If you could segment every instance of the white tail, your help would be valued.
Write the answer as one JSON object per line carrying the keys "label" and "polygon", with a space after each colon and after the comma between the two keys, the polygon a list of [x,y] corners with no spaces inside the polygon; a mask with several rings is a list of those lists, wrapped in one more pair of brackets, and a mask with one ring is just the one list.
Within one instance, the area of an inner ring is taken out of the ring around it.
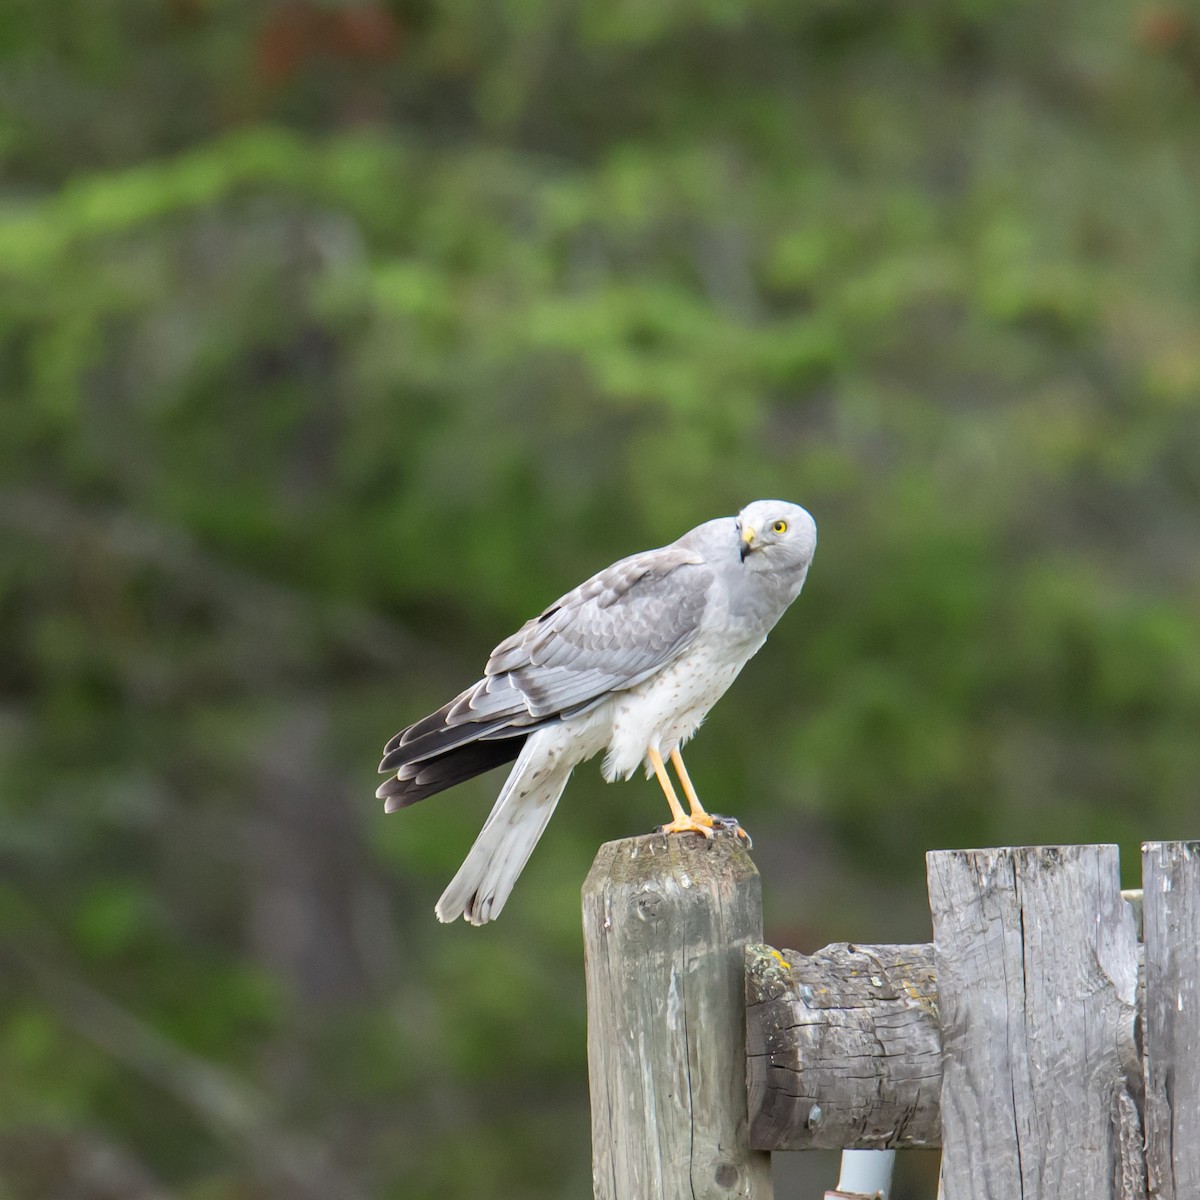
{"label": "white tail", "polygon": [[542,733],[530,735],[469,854],[435,907],[439,921],[450,922],[462,916],[470,923],[478,926],[498,916],[556,807],[574,765],[554,761],[545,752]]}

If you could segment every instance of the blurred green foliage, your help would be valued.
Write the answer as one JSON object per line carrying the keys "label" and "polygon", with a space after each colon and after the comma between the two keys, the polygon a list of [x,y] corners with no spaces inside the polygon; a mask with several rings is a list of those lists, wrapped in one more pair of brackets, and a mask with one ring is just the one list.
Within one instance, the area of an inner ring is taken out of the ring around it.
{"label": "blurred green foliage", "polygon": [[437,928],[431,906],[484,818],[495,777],[386,821],[372,795],[378,750],[391,734],[473,680],[489,648],[531,613],[602,565],[763,495],[804,502],[823,538],[807,590],[688,756],[709,803],[736,811],[757,836],[771,935],[781,944],[925,938],[922,853],[932,846],[1119,840],[1134,883],[1139,839],[1196,835],[1200,708],[1200,25],[1190,9],[1158,5],[624,0],[604,5],[464,0],[113,1],[103,6],[14,0],[0,19],[0,953],[0,1194],[10,1197],[582,1197],[590,1194],[578,889],[599,841],[648,829],[663,816],[652,786],[606,787],[583,769],[498,926]]}

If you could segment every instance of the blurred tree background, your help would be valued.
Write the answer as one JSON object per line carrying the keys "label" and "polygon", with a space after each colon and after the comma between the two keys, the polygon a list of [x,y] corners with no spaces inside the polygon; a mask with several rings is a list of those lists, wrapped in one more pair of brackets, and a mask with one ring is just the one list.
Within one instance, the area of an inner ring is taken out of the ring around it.
{"label": "blurred tree background", "polygon": [[[386,819],[372,795],[384,740],[474,679],[491,645],[601,565],[764,495],[800,501],[814,512],[823,538],[806,592],[712,718],[688,759],[704,796],[753,830],[775,944],[928,939],[923,853],[932,846],[1118,840],[1133,883],[1141,838],[1196,836],[1200,755],[1200,24],[1191,7],[947,0],[614,0],[610,4],[461,0],[59,0],[7,0],[0,20],[0,1193],[5,1199],[582,1198],[590,1195],[579,889],[598,842],[647,830],[665,816],[654,785],[606,786],[582,768],[498,925],[438,927],[431,908],[486,815],[499,775]],[[908,1168],[902,1198],[928,1194],[928,1165]]]}

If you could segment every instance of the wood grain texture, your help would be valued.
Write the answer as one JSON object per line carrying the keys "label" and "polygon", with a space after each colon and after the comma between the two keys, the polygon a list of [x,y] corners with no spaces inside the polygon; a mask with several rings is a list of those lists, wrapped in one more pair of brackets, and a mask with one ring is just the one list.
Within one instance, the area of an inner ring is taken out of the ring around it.
{"label": "wood grain texture", "polygon": [[1146,1163],[1141,1115],[1135,1100],[1127,1088],[1120,1088],[1115,1098],[1116,1160],[1114,1167],[1114,1193],[1118,1200],[1147,1200],[1148,1194]]}
{"label": "wood grain texture", "polygon": [[932,945],[868,946],[838,943],[810,955],[758,945],[746,950],[747,1058],[751,1145],[762,1150],[876,1149],[940,1146],[941,1043]]}
{"label": "wood grain texture", "polygon": [[1134,1030],[1137,978],[1136,940],[1131,909],[1120,897],[1116,846],[1070,847],[931,852],[927,860],[944,1053],[941,1113],[944,1133],[943,1177],[946,1200],[1104,1200],[1118,1195],[1120,1092],[1138,1067]]}
{"label": "wood grain texture", "polygon": [[771,1200],[770,1155],[749,1148],[745,1076],[744,946],[762,938],[760,878],[742,843],[724,833],[707,842],[693,835],[655,835],[608,843],[601,848],[582,891],[588,1003],[588,1050],[592,1111],[594,1196],[603,1200]]}
{"label": "wood grain texture", "polygon": [[1193,1200],[1200,1195],[1200,892],[1200,842],[1148,842],[1143,847],[1143,905],[1146,993],[1143,1039],[1146,1065],[1145,1127],[1147,1168],[1151,1195],[1162,1200]]}

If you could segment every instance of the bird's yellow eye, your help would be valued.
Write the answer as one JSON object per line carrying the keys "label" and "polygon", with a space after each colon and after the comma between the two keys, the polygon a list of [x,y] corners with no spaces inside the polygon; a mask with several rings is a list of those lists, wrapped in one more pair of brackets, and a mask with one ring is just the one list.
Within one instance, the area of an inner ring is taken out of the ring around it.
{"label": "bird's yellow eye", "polygon": [[777,534],[782,534],[786,532],[788,528],[787,522],[783,520],[776,520],[772,526],[772,531]]}

